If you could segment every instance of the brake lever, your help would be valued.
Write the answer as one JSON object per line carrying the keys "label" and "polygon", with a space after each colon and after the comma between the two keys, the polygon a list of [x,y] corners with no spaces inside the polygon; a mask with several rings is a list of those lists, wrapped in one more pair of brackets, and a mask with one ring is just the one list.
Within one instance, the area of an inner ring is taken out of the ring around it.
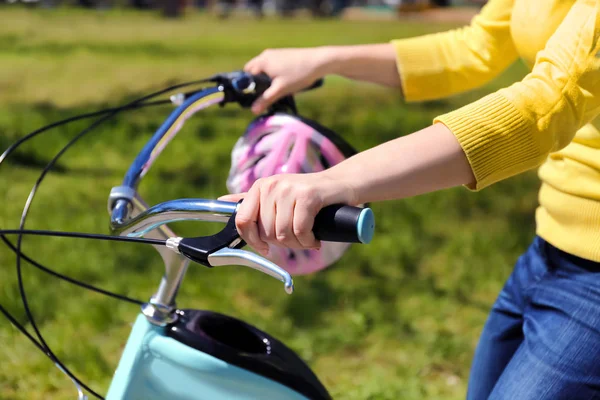
{"label": "brake lever", "polygon": [[213,267],[209,261],[209,256],[224,248],[239,249],[246,245],[239,235],[235,225],[235,218],[237,213],[237,209],[232,214],[224,228],[214,235],[190,238],[170,238],[166,245],[173,250],[178,252],[187,258],[206,267]]}
{"label": "brake lever", "polygon": [[232,214],[224,228],[219,232],[213,235],[209,236],[190,238],[171,238],[167,240],[167,247],[193,261],[210,268],[217,266],[234,265],[246,266],[264,273],[273,277],[284,283],[285,291],[290,295],[293,291],[293,282],[290,274],[275,264],[249,251],[241,250],[246,244],[240,237],[235,225],[236,211]]}
{"label": "brake lever", "polygon": [[293,281],[291,275],[283,269],[275,264],[249,251],[239,249],[223,248],[207,256],[211,266],[239,265],[246,266],[264,273],[277,279],[284,283],[285,290],[289,295],[294,291]]}

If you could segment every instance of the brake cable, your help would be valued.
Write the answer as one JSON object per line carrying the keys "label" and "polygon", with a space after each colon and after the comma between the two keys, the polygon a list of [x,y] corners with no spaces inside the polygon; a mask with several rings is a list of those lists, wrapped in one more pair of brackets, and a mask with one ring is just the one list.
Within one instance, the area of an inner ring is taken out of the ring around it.
{"label": "brake cable", "polygon": [[[109,108],[89,113],[73,116],[57,122],[47,125],[32,132],[19,139],[8,147],[0,156],[0,165],[15,151],[24,143],[32,139],[36,136],[57,127],[80,120],[104,115],[115,111],[119,112],[133,110],[153,106],[163,105],[173,103],[173,100],[160,100],[152,102],[145,102],[127,107],[127,105],[115,108]],[[21,252],[21,256],[29,263],[35,267],[57,278],[92,291],[120,300],[139,305],[143,304],[143,301],[132,299],[126,296],[114,293],[77,280],[57,272],[39,263]],[[17,250],[14,244],[8,240],[5,236],[0,234],[0,239],[16,254]],[[191,81],[190,84],[195,84]]]}
{"label": "brake cable", "polygon": [[[90,239],[108,241],[114,241],[158,245],[166,245],[166,240],[126,237],[105,235],[74,232],[69,232],[45,230],[30,230],[15,229],[11,230],[0,230],[0,235],[4,237],[11,234],[62,237]],[[52,360],[61,371],[69,376],[81,393],[79,385],[95,395],[93,391],[74,376],[70,376],[62,363],[53,355],[49,353],[48,349],[27,331],[24,326],[19,323],[9,311],[0,304],[0,312],[22,333],[41,351]],[[71,280],[72,278],[65,277]]]}
{"label": "brake cable", "polygon": [[[21,217],[16,248],[1,232],[0,236],[3,240],[16,254],[16,265],[20,294],[27,317],[32,326],[39,341],[32,336],[0,303],[0,310],[9,320],[15,326],[54,362],[56,366],[74,382],[81,394],[80,386],[99,399],[104,398],[87,386],[71,373],[52,351],[44,339],[36,323],[28,304],[22,276],[21,257],[28,261],[32,260],[21,252],[22,238],[24,234],[23,228],[31,205],[36,192],[44,177],[52,168],[60,157],[76,142],[101,124],[113,118],[123,110],[139,108],[149,105],[165,104],[168,102],[143,103],[147,100],[177,89],[209,81],[205,79],[175,85],[135,100],[120,107],[77,116],[49,125],[29,134],[12,145],[0,156],[0,163],[23,143],[43,132],[55,127],[77,120],[97,116],[102,116],[70,140],[45,167],[36,182],[28,198]],[[33,265],[55,276],[95,291],[115,297],[122,297],[96,288],[60,274],[34,261]],[[138,303],[135,299],[131,301]]]}
{"label": "brake cable", "polygon": [[[21,138],[8,147],[0,156],[0,165],[14,152],[24,143],[32,139],[38,135],[60,126],[80,120],[104,115],[115,111],[122,112],[120,111],[132,110],[150,106],[156,106],[170,103],[170,100],[161,100],[159,101],[142,103],[131,107],[124,106],[115,108],[110,108],[89,113],[77,115],[45,126],[36,130]],[[142,305],[143,301],[132,299],[126,296],[110,292],[59,273],[39,263],[21,252],[22,257],[29,263],[41,270],[57,278],[90,290],[121,300],[135,304]],[[13,243],[8,240],[5,235],[0,234],[0,238],[16,255],[17,249]]]}

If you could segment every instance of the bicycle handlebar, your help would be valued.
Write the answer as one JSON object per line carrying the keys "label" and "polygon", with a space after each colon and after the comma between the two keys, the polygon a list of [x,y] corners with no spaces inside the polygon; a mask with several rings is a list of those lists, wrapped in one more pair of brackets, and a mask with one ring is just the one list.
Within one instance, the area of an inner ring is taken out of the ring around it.
{"label": "bicycle handlebar", "polygon": [[[111,220],[111,229],[116,233],[134,237],[141,237],[150,231],[168,223],[184,221],[194,221],[227,222],[237,207],[237,203],[205,199],[179,199],[165,202],[154,206],[139,214],[134,218],[124,221]],[[374,229],[374,217],[371,209],[341,205],[332,205],[323,208],[316,216],[313,231],[318,240],[334,242],[361,243],[369,243],[373,237]]]}
{"label": "bicycle handlebar", "polygon": [[[238,204],[202,199],[183,199],[170,201],[148,208],[137,194],[137,185],[169,142],[179,131],[187,119],[200,110],[213,105],[235,102],[244,107],[250,107],[254,102],[271,84],[271,79],[266,74],[252,75],[242,71],[229,73],[216,75],[206,80],[217,85],[194,92],[178,94],[172,97],[172,101],[177,107],[139,153],[127,172],[121,186],[114,188],[109,198],[109,211],[112,231],[121,235],[138,236],[153,235],[167,239],[167,248],[157,248],[165,263],[166,272],[159,288],[153,299],[154,304],[161,304],[169,308],[173,303],[187,266],[186,258],[209,267],[220,265],[244,265],[261,271],[284,281],[288,294],[294,289],[290,274],[271,262],[257,255],[240,249],[245,244],[239,236],[233,220]],[[317,239],[325,241],[355,243],[369,243],[373,237],[374,219],[371,209],[337,205],[332,205],[321,210],[316,217],[313,231]],[[180,238],[164,225],[172,222],[189,220],[227,222],[226,227],[216,235],[197,238]],[[275,103],[269,111],[287,111],[297,113],[294,96],[286,96]],[[321,78],[303,91],[320,87],[324,84]]]}
{"label": "bicycle handlebar", "polygon": [[[271,78],[264,73],[253,75],[243,71],[230,72],[232,73],[218,74],[208,80],[218,83],[223,89],[226,94],[224,103],[231,102],[235,102],[243,107],[248,108],[269,88],[272,82]],[[270,107],[270,111],[288,110],[297,115],[297,110],[294,98],[292,95],[282,97]],[[324,79],[320,79],[301,91],[307,91],[323,86]]]}
{"label": "bicycle handlebar", "polygon": [[[254,92],[256,96],[260,96],[269,88],[272,83],[271,79],[267,74],[263,73],[256,75],[247,74],[242,72],[243,73],[236,74],[232,81],[232,85],[237,91],[246,93],[248,91]],[[321,87],[324,82],[323,78],[316,81],[301,91],[309,91]]]}
{"label": "bicycle handlebar", "polygon": [[[196,221],[227,222],[225,228],[217,234],[211,236],[192,238],[170,237],[167,241],[168,248],[190,260],[208,267],[227,265],[243,265],[267,274],[283,282],[287,293],[293,293],[293,282],[289,273],[267,259],[241,249],[245,244],[240,238],[235,226],[235,214],[238,207],[238,203],[204,199],[179,199],[165,202],[149,208],[131,219],[124,221],[111,220],[111,228],[118,234],[136,237],[140,237],[171,222]],[[374,219],[371,209],[339,205],[332,205],[323,208],[316,217],[313,231],[318,239],[328,241],[353,242],[369,243],[374,233]],[[109,209],[114,205],[124,201],[116,196],[109,205]],[[121,192],[118,187],[115,193]]]}

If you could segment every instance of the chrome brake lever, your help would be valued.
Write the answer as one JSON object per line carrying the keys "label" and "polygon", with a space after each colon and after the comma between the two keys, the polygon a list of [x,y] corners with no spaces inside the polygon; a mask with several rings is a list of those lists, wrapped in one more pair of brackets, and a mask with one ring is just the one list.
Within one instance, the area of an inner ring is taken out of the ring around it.
{"label": "chrome brake lever", "polygon": [[208,255],[208,261],[211,266],[242,265],[259,271],[271,276],[283,282],[285,290],[288,294],[292,293],[294,289],[292,277],[288,272],[275,264],[251,252],[244,250],[230,248],[226,247]]}
{"label": "chrome brake lever", "polygon": [[236,211],[234,211],[223,229],[214,235],[201,237],[189,238],[171,237],[166,242],[166,247],[171,250],[199,264],[209,267],[229,265],[237,265],[246,266],[264,273],[273,277],[284,283],[285,291],[290,295],[293,291],[293,282],[290,274],[275,264],[251,252],[242,250],[246,243],[242,240],[237,231],[235,224]]}

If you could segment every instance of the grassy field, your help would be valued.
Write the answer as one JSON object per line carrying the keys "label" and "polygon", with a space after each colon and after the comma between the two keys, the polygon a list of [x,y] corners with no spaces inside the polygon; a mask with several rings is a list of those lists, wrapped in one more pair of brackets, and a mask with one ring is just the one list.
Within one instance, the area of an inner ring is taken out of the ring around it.
{"label": "grassy field", "polygon": [[[181,307],[210,309],[239,317],[275,335],[297,351],[313,368],[336,399],[464,399],[470,359],[489,308],[517,258],[532,237],[538,184],[534,171],[474,194],[461,188],[399,201],[373,204],[377,222],[376,236],[371,245],[353,247],[336,266],[312,276],[296,278],[296,292],[288,297],[277,281],[243,268],[208,269],[191,267],[178,300]],[[165,21],[153,15],[124,12],[99,13],[68,10],[47,11],[0,8],[0,143],[3,147],[32,130],[64,117],[123,103],[126,99],[173,83],[204,77],[212,73],[237,69],[265,47],[300,46],[378,42],[450,28],[398,21],[353,21],[267,20],[260,22],[240,17],[221,22],[200,14],[190,14],[182,21]],[[106,200],[111,187],[119,184],[130,161],[170,111],[170,107],[128,113],[103,126],[65,154],[56,171],[48,175],[34,202],[27,228],[107,233]],[[139,309],[57,281],[26,264],[23,269],[31,306],[50,345],[68,366],[99,392],[105,393],[133,320]],[[299,96],[300,111],[341,133],[360,150],[424,127],[438,114],[457,107],[524,75],[524,67],[517,65],[479,91],[425,104],[405,104],[397,92],[331,78],[321,90]],[[212,198],[224,193],[231,147],[253,116],[247,111],[231,107],[211,110],[191,121],[154,167],[139,189],[150,203],[185,197]],[[163,271],[159,257],[149,247],[66,239],[26,238],[23,249],[44,264],[88,282],[144,300],[154,292]],[[74,397],[72,383],[6,321],[0,323],[0,398],[4,400],[67,399]],[[1,227],[17,227],[24,202],[42,166],[87,123],[78,123],[55,130],[24,147],[0,169]],[[18,294],[13,254],[8,250],[0,252],[1,278],[0,302],[25,320]],[[219,227],[188,225],[177,227],[184,233],[208,233]]]}

